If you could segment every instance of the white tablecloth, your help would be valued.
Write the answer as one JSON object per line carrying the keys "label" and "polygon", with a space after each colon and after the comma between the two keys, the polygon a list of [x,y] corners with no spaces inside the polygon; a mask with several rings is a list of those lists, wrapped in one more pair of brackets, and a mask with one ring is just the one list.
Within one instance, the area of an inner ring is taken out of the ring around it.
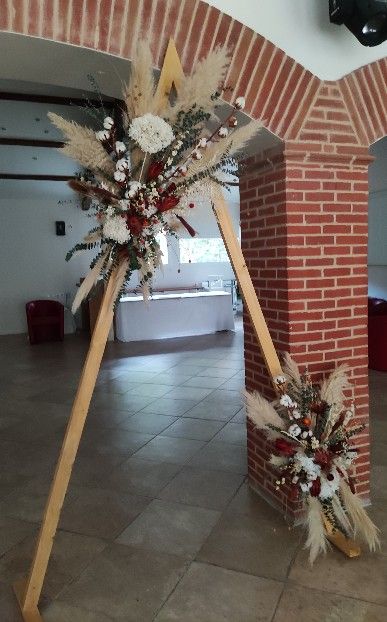
{"label": "white tablecloth", "polygon": [[153,296],[147,304],[143,303],[142,296],[128,296],[121,298],[116,311],[116,338],[121,341],[133,341],[159,339],[206,334],[226,330],[234,330],[234,318],[230,293],[220,291],[162,294]]}

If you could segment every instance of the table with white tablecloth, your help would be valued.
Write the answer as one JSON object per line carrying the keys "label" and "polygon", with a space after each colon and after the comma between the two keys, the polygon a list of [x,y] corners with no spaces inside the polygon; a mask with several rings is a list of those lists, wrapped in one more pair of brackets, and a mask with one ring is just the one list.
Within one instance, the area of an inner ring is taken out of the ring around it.
{"label": "table with white tablecloth", "polygon": [[221,291],[199,291],[201,292],[154,294],[148,302],[144,304],[142,296],[125,296],[120,299],[116,309],[115,328],[116,338],[121,341],[137,341],[209,334],[219,331],[234,330],[234,318],[231,295],[227,292]]}

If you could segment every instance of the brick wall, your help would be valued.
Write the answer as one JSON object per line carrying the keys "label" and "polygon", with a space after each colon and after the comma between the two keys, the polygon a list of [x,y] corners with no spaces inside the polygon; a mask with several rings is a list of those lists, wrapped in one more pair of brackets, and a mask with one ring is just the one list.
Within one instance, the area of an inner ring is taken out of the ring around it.
{"label": "brick wall", "polygon": [[[367,152],[369,145],[387,134],[387,59],[382,59],[359,69],[336,82],[322,82],[265,38],[200,0],[59,0],[7,0],[0,11],[0,30],[35,36],[87,47],[132,59],[137,40],[142,37],[151,41],[154,65],[160,67],[169,37],[174,37],[185,71],[189,72],[197,60],[218,44],[227,44],[233,52],[227,82],[235,87],[234,92],[246,95],[246,111],[251,117],[262,120],[265,127],[284,141],[281,151],[261,155],[250,162],[252,170],[241,182],[241,214],[244,252],[277,349],[290,351],[297,361],[316,373],[330,372],[338,362],[348,362],[353,372],[358,417],[368,417],[366,307],[367,271]],[[264,466],[266,446],[257,433],[248,429],[250,479],[273,500],[272,475]],[[246,317],[246,377],[248,387],[269,391],[268,379],[253,337],[249,321]],[[357,440],[363,452],[358,464],[359,492],[368,495],[369,454],[366,434]],[[297,510],[288,499],[274,497],[291,514]]]}

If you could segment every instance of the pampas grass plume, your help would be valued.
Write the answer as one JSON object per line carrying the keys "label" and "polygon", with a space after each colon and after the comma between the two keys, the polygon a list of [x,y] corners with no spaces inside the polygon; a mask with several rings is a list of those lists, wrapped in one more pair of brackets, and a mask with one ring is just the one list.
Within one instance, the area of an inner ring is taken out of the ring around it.
{"label": "pampas grass plume", "polygon": [[317,498],[309,496],[308,501],[308,507],[305,522],[308,532],[308,536],[304,548],[309,548],[309,561],[312,566],[319,554],[326,553],[328,546],[328,542],[325,533],[325,528],[320,503]]}
{"label": "pampas grass plume", "polygon": [[248,418],[250,419],[257,428],[267,430],[266,426],[269,424],[284,429],[284,423],[282,419],[271,404],[257,392],[253,393],[245,391],[244,395],[246,402],[246,410]]}

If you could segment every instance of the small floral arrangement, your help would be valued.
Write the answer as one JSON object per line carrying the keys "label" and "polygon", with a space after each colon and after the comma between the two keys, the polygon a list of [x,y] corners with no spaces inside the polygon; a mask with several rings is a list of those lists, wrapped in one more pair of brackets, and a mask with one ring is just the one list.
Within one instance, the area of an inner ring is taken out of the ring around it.
{"label": "small floral arrangement", "polygon": [[93,199],[97,224],[82,241],[68,253],[67,260],[75,253],[95,248],[98,252],[91,265],[91,270],[79,289],[73,305],[74,312],[101,274],[108,279],[114,268],[120,267],[124,275],[118,297],[134,271],[138,271],[145,300],[149,297],[151,281],[157,268],[161,266],[162,254],[156,237],[162,232],[176,236],[180,227],[185,227],[193,237],[196,233],[183,216],[194,206],[195,197],[206,195],[210,200],[222,186],[227,186],[227,175],[236,174],[235,153],[241,150],[258,128],[257,123],[251,122],[238,128],[237,111],[244,108],[244,97],[236,97],[229,112],[220,119],[216,114],[217,103],[225,89],[223,81],[229,62],[227,49],[217,48],[197,65],[191,76],[185,78],[174,101],[166,99],[162,103],[156,98],[151,53],[147,44],[141,41],[132,67],[131,78],[124,97],[125,104],[117,118],[105,115],[100,119],[101,127],[96,131],[65,120],[54,113],[49,114],[51,121],[65,134],[66,142],[63,152],[79,162],[92,173],[95,182],[72,179],[70,186],[77,192]]}
{"label": "small floral arrangement", "polygon": [[319,553],[325,552],[327,547],[326,525],[349,536],[357,535],[363,538],[372,551],[379,545],[378,531],[366,513],[359,499],[356,495],[352,470],[358,451],[352,444],[352,439],[364,429],[364,424],[353,424],[354,408],[345,408],[344,390],[349,386],[346,366],[340,366],[322,384],[314,384],[307,372],[301,374],[294,361],[286,354],[284,374],[274,378],[279,398],[272,404],[258,394],[246,393],[247,415],[256,427],[266,431],[270,438],[273,452],[270,461],[278,473],[276,488],[287,486],[292,496],[305,502],[307,513],[308,538],[306,545],[310,551],[310,560],[312,564]]}

